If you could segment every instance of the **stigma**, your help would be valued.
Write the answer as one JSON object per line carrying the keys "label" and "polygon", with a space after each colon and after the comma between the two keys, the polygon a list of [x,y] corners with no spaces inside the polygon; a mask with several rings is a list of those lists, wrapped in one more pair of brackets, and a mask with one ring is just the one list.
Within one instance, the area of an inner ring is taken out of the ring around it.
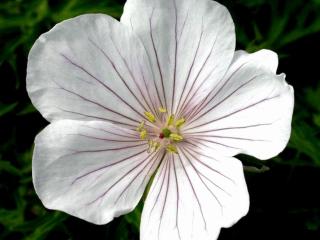
{"label": "stigma", "polygon": [[[178,154],[178,147],[179,143],[184,141],[183,133],[182,135],[181,131],[181,127],[185,124],[185,119],[183,118],[176,119],[174,114],[168,114],[168,111],[164,107],[159,107],[156,115],[151,112],[144,112],[145,120],[142,120],[140,124],[137,126],[136,130],[138,133],[141,140],[146,140],[148,144],[147,146],[148,152],[151,153],[158,151],[163,150],[169,153]],[[150,124],[146,124],[147,121]]]}

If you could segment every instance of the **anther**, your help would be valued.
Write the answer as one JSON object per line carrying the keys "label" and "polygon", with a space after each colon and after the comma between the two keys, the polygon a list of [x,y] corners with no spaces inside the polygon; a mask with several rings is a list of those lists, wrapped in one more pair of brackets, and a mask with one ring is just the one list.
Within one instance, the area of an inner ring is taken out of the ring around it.
{"label": "anther", "polygon": [[153,123],[155,122],[155,116],[150,112],[144,112],[145,115],[148,120]]}
{"label": "anther", "polygon": [[144,129],[140,131],[140,137],[143,141],[147,136],[147,131]]}
{"label": "anther", "polygon": [[139,133],[140,132],[144,129],[145,121],[142,121],[136,129]]}
{"label": "anther", "polygon": [[174,115],[170,115],[167,119],[167,124],[166,122],[167,126],[173,125],[174,121]]}
{"label": "anther", "polygon": [[176,153],[177,155],[178,151],[175,145],[169,144],[168,146],[167,144],[166,150],[171,153]]}
{"label": "anther", "polygon": [[183,137],[180,135],[175,133],[171,133],[169,137],[172,141],[179,142],[183,140]]}
{"label": "anther", "polygon": [[183,118],[178,119],[175,123],[176,127],[179,128],[183,125],[184,125],[185,121],[185,119]]}
{"label": "anther", "polygon": [[160,107],[159,108],[159,112],[162,113],[166,113],[167,112],[166,108]]}

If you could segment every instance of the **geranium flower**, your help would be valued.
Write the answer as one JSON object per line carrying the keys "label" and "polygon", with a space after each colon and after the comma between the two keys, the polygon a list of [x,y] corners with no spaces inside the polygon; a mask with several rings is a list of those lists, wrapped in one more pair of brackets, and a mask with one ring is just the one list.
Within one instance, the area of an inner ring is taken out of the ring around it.
{"label": "geranium flower", "polygon": [[221,227],[230,227],[248,212],[249,199],[241,162],[232,156],[242,153],[264,160],[270,158],[282,151],[289,139],[293,104],[293,88],[286,83],[284,75],[276,75],[278,60],[276,54],[265,49],[252,54],[235,50],[235,34],[233,22],[226,8],[214,1],[202,0],[128,0],[120,22],[108,16],[100,14],[88,14],[61,22],[48,32],[40,36],[30,51],[27,72],[27,90],[34,105],[50,123],[36,138],[33,159],[33,180],[36,191],[45,206],[50,209],[57,209],[96,224],[106,224],[115,217],[132,211],[139,202],[152,175],[155,174],[144,205],[141,222],[141,240],[171,239],[216,239]]}

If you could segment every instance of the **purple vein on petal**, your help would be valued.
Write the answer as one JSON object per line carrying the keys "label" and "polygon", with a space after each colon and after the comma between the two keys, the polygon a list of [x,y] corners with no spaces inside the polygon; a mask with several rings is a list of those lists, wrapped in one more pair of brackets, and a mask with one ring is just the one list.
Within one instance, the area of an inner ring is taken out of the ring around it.
{"label": "purple vein on petal", "polygon": [[193,69],[196,58],[197,60],[198,53],[201,43],[204,31],[203,30],[203,20],[202,22],[201,32],[200,36],[195,53],[193,59],[193,60],[189,69],[186,80],[183,87],[178,103],[176,111],[177,111],[179,115],[179,112],[178,112],[181,102],[183,94],[184,96],[185,88],[186,88],[188,81],[189,83],[191,73]]}
{"label": "purple vein on petal", "polygon": [[[85,125],[81,125],[84,127],[95,130],[102,132],[108,133],[116,136],[127,138],[138,140],[140,139],[137,134],[134,134],[130,132],[126,131],[124,132],[123,130],[124,135],[122,134],[110,131],[107,130],[103,128],[96,128],[91,126]],[[118,130],[120,130],[119,128]]]}
{"label": "purple vein on petal", "polygon": [[[155,103],[152,97],[151,97],[149,89],[147,85],[146,77],[145,77],[143,68],[139,62],[139,68],[145,88],[146,93],[149,99],[152,106],[153,107],[149,109],[151,110],[152,109],[154,114],[155,114],[158,119],[160,119],[160,115],[159,114],[156,106],[154,105],[161,106],[162,106],[159,94],[158,91],[157,94],[159,102],[160,103],[156,104]],[[155,80],[153,80],[153,81],[155,85]],[[157,90],[157,89],[155,86],[156,92]]]}
{"label": "purple vein on petal", "polygon": [[76,134],[67,134],[70,135],[84,137],[90,139],[103,141],[112,142],[122,142],[126,143],[135,142],[146,142],[146,140],[138,139],[129,139],[131,140],[127,139],[127,140],[114,139],[99,137],[92,136],[84,134],[74,133]]}
{"label": "purple vein on petal", "polygon": [[[223,213],[223,206],[221,202],[218,198],[212,191],[204,181],[202,177],[204,176],[193,164],[189,157],[186,154],[183,149],[182,147],[181,152],[183,156],[184,154],[184,156],[192,167],[197,175],[199,179],[204,185],[206,188],[211,194],[215,199],[219,205],[221,210],[222,215]],[[225,192],[223,189],[215,184],[214,185],[220,189]]]}
{"label": "purple vein on petal", "polygon": [[96,198],[93,200],[87,203],[86,205],[90,205],[96,202],[106,196],[110,190],[120,182],[126,177],[127,177],[135,170],[139,167],[147,160],[150,158],[150,155],[149,155],[145,158],[131,169],[124,174],[114,183],[106,190]]}
{"label": "purple vein on petal", "polygon": [[[119,78],[125,86],[129,92],[133,95],[136,100],[145,111],[147,111],[147,108],[144,106],[140,100],[132,90],[129,86],[124,78],[120,73],[118,69],[115,64],[105,51],[100,47],[92,40],[89,37],[89,42],[95,46],[103,55],[108,62],[109,62]],[[114,45],[116,49],[116,47],[113,42],[113,46]],[[122,57],[120,54],[119,52],[120,57]],[[136,81],[133,78],[134,82]]]}
{"label": "purple vein on petal", "polygon": [[86,114],[81,113],[74,111],[67,110],[59,107],[55,107],[57,108],[61,111],[74,114],[82,116],[87,118],[91,118],[99,120],[108,121],[108,122],[116,124],[129,126],[134,128],[135,130],[136,126],[136,125],[131,124],[127,123],[125,123],[118,121],[107,118],[97,116]]}
{"label": "purple vein on petal", "polygon": [[[223,89],[232,78],[241,68],[247,64],[248,63],[243,63],[230,75],[214,95],[209,99],[210,96],[215,90],[223,80],[223,78],[219,81],[218,82],[215,86],[206,96],[197,107],[197,108],[192,109],[190,113],[188,115],[188,119],[192,120],[192,119],[195,115],[196,117],[198,113],[202,111],[202,110],[206,105],[208,103],[212,101]],[[195,91],[195,93],[194,96],[196,93]]]}
{"label": "purple vein on petal", "polygon": [[[201,74],[208,61],[212,55],[214,48],[214,47],[216,43],[217,37],[216,37],[213,42],[212,46],[206,58],[196,76],[192,82],[192,84],[182,104],[180,109],[178,111],[178,115],[180,116],[185,114],[185,111],[189,103],[190,103],[202,86],[207,80],[211,75],[215,69],[214,67],[207,76],[199,85],[195,91],[193,93],[191,97],[189,97],[195,85],[196,82],[198,82],[200,74]],[[189,98],[189,101],[188,99]]]}
{"label": "purple vein on petal", "polygon": [[199,140],[200,138],[203,139],[205,141],[211,138],[222,138],[236,140],[240,140],[249,141],[256,142],[254,141],[261,142],[268,142],[271,140],[261,139],[244,138],[240,137],[227,136],[215,135],[208,135],[202,134],[204,135],[198,134],[189,134],[193,136],[193,137],[197,137]]}
{"label": "purple vein on petal", "polygon": [[[154,167],[157,163],[159,165],[163,159],[165,155],[165,152],[164,155],[163,153],[161,159],[159,156],[161,155],[158,153],[156,153],[153,158],[149,160],[147,165],[143,168],[144,171],[148,164],[151,163],[152,163],[144,177],[143,181],[141,183],[138,188],[139,189],[140,189],[145,181],[146,181],[148,176],[149,176],[151,170],[154,169]],[[131,182],[120,194],[115,202],[115,205],[118,202],[121,196],[128,188],[133,182],[132,180]],[[141,170],[137,176],[142,172]],[[156,158],[156,160],[153,159]],[[156,170],[157,168],[157,167],[155,168]]]}
{"label": "purple vein on petal", "polygon": [[195,135],[203,133],[209,133],[214,132],[227,130],[240,129],[255,128],[253,127],[268,126],[274,124],[274,122],[270,123],[267,123],[255,124],[243,126],[235,126],[231,127],[217,128],[211,129],[189,133],[188,134],[192,135],[196,134]]}
{"label": "purple vein on petal", "polygon": [[98,168],[94,169],[79,176],[74,179],[71,184],[72,185],[76,182],[85,177],[97,172],[105,169],[109,167],[117,165],[121,163],[129,160],[139,155],[146,151],[144,150],[139,152],[122,159],[121,159],[116,162],[110,164],[104,165]]}
{"label": "purple vein on petal", "polygon": [[[153,83],[155,87],[155,88],[159,102],[159,106],[164,106],[160,97],[158,88],[155,80],[155,76],[154,69],[152,67],[150,68],[152,75]],[[146,47],[141,39],[139,35],[137,35],[137,37],[141,43],[144,49],[144,51],[148,59],[150,66],[152,66],[151,59],[150,55],[146,48]],[[140,70],[142,74],[143,79],[146,87],[146,89],[148,89],[146,83],[143,68],[142,69],[140,62],[139,64]],[[134,31],[134,29],[132,21],[132,16],[130,19],[130,23],[132,31]],[[151,100],[152,104],[153,102],[150,96],[149,91],[147,91],[149,98]],[[151,30],[151,25],[150,27],[150,32]]]}
{"label": "purple vein on petal", "polygon": [[65,55],[62,53],[59,54],[67,61],[67,62],[84,72],[94,80],[98,82],[100,84],[106,89],[109,91],[120,100],[135,112],[142,117],[145,117],[139,112],[131,105],[120,96],[113,90],[108,86],[101,80],[95,76],[83,67],[80,65],[76,63],[69,58]]}
{"label": "purple vein on petal", "polygon": [[[170,185],[171,167],[171,163],[172,161],[168,160],[170,159],[167,159],[168,163],[169,167],[168,165],[168,170],[166,188],[165,197],[161,211],[160,218],[160,222],[158,226],[158,237],[160,240],[160,230],[162,222],[164,212],[167,202],[167,198]],[[171,160],[173,160],[172,158]]]}
{"label": "purple vein on petal", "polygon": [[179,226],[179,203],[180,199],[179,188],[178,180],[177,178],[176,167],[175,162],[177,161],[173,161],[173,165],[174,165],[173,167],[175,180],[176,186],[176,193],[177,197],[176,204],[176,216],[175,227],[177,228],[179,239],[181,240],[181,236]]}
{"label": "purple vein on petal", "polygon": [[178,43],[179,43],[184,31],[185,27],[185,25],[189,16],[189,12],[190,8],[189,10],[188,8],[186,16],[183,23],[179,38],[178,39]]}
{"label": "purple vein on petal", "polygon": [[[124,58],[119,49],[114,41],[113,37],[111,35],[110,38],[118,54],[121,58],[127,69],[131,77],[139,91],[144,101],[149,109],[151,109],[151,107],[148,102],[143,91],[139,85],[131,69],[130,68],[128,63],[126,59]],[[155,109],[152,101],[150,97],[150,95],[148,95],[149,97],[149,99],[152,104],[154,109],[153,109],[156,113],[156,109]],[[144,81],[145,85],[146,89],[148,89],[146,84],[145,81]],[[143,80],[144,80],[144,76],[143,75]],[[146,91],[147,93],[149,92],[147,91]],[[141,68],[140,64],[139,65]]]}
{"label": "purple vein on petal", "polygon": [[[166,109],[168,109],[167,100],[164,85],[163,75],[161,67],[159,60],[159,58],[157,50],[155,46],[154,37],[153,35],[152,22],[154,11],[154,9],[153,8],[149,21],[149,28],[151,41],[152,45],[155,55],[158,68],[160,76],[162,88],[162,90],[164,98],[164,104]],[[156,82],[155,84],[156,88],[157,88]],[[157,92],[159,92],[158,89]],[[160,100],[160,97],[159,98]]]}
{"label": "purple vein on petal", "polygon": [[188,147],[187,148],[187,149],[192,151],[193,152],[197,155],[200,155],[208,158],[213,160],[217,162],[221,162],[218,159],[214,158],[211,156],[205,154],[201,152],[196,150],[197,149],[194,149],[199,147],[195,144],[193,144],[189,142],[184,142],[188,145],[190,146]]}
{"label": "purple vein on petal", "polygon": [[235,147],[225,144],[211,140],[205,139],[205,140],[201,138],[195,137],[191,137],[190,135],[189,139],[193,139],[191,140],[197,142],[197,143],[209,148],[210,148],[209,146],[204,143],[205,142],[207,142],[222,146],[234,149],[241,150],[240,148]]}
{"label": "purple vein on petal", "polygon": [[280,97],[280,95],[277,95],[272,97],[266,98],[265,98],[259,101],[249,105],[243,108],[242,108],[230,113],[218,118],[214,119],[202,124],[198,125],[195,126],[187,129],[184,130],[187,130],[194,129],[205,125],[210,124],[212,123],[231,116],[237,113],[245,110],[250,109],[250,108],[267,101],[274,99],[278,97]]}
{"label": "purple vein on petal", "polygon": [[[234,180],[231,178],[225,175],[219,171],[217,169],[213,168],[199,159],[196,155],[191,153],[190,150],[190,148],[182,148],[187,152],[188,152],[189,155],[193,157],[193,159],[213,172],[214,172],[230,181],[234,184],[235,184]],[[224,190],[220,188],[220,189],[224,191]],[[204,154],[203,156],[205,156]]]}
{"label": "purple vein on petal", "polygon": [[[160,188],[157,195],[156,200],[155,200],[153,205],[149,214],[149,218],[151,218],[151,216],[156,205],[158,201],[160,194],[161,194],[165,179],[166,174],[167,176],[168,161],[168,157],[167,159],[166,157],[165,162],[160,172],[159,173],[159,178],[157,179],[160,179],[162,177],[161,187]],[[155,185],[154,184],[155,188],[158,183],[158,180]],[[163,171],[164,169],[164,173]]]}
{"label": "purple vein on petal", "polygon": [[181,164],[182,168],[183,169],[186,176],[188,180],[190,186],[195,197],[197,201],[198,206],[201,213],[204,224],[205,230],[207,230],[207,223],[205,219],[202,207],[200,201],[193,185],[189,175],[186,170],[182,160],[179,154],[178,157],[178,158]]}
{"label": "purple vein on petal", "polygon": [[145,143],[140,143],[142,144],[132,145],[125,146],[113,148],[102,149],[90,150],[85,150],[77,151],[79,150],[69,149],[74,152],[67,154],[61,157],[63,157],[70,156],[79,154],[88,153],[97,153],[102,152],[115,151],[127,149],[131,148],[140,147],[146,145]]}
{"label": "purple vein on petal", "polygon": [[62,90],[66,92],[76,96],[87,102],[91,103],[102,108],[104,108],[103,109],[118,115],[128,119],[135,122],[139,123],[140,122],[132,118],[121,113],[111,109],[99,103],[89,99],[83,96],[82,95],[67,89],[58,83],[56,81],[52,80],[53,81],[60,87],[58,89]]}
{"label": "purple vein on petal", "polygon": [[121,197],[128,189],[134,182],[138,177],[139,176],[141,175],[143,171],[145,171],[148,165],[151,165],[147,172],[147,174],[145,174],[145,176],[143,180],[139,186],[138,189],[140,189],[141,188],[143,183],[145,182],[146,178],[148,175],[150,171],[157,162],[157,161],[153,159],[160,157],[158,156],[160,155],[156,153],[148,160],[146,164],[134,177],[126,186],[121,192],[115,201],[114,204],[117,204]]}
{"label": "purple vein on petal", "polygon": [[177,74],[177,60],[178,44],[177,33],[178,17],[178,13],[176,4],[176,0],[173,0],[174,9],[175,15],[175,49],[174,62],[173,79],[172,97],[171,106],[171,114],[173,113],[174,109],[173,109],[175,98],[175,90]]}
{"label": "purple vein on petal", "polygon": [[[244,83],[242,84],[228,95],[216,104],[207,110],[205,112],[201,114],[197,114],[197,116],[190,121],[189,124],[197,120],[208,113],[209,112],[213,110],[224,102],[232,96],[237,92],[250,83],[258,77],[262,75],[256,75]],[[215,96],[217,96],[218,92],[220,92],[221,91],[223,87],[221,87]],[[199,107],[198,113],[202,112],[201,111],[201,109]],[[210,101],[214,99],[212,97],[209,101]],[[225,87],[225,84],[224,85]]]}

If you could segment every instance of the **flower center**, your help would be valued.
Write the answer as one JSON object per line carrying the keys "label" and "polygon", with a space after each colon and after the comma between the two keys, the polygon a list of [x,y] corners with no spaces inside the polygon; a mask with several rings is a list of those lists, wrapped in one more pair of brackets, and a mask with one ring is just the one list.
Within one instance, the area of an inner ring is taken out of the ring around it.
{"label": "flower center", "polygon": [[[181,133],[181,128],[185,122],[184,118],[175,119],[175,116],[172,114],[167,114],[167,110],[163,107],[159,107],[158,111],[155,116],[152,112],[145,112],[144,114],[147,119],[143,120],[136,129],[139,134],[141,140],[147,140],[148,144],[148,152],[151,153],[163,149],[170,153],[178,153],[177,145],[184,140],[183,136]],[[146,124],[146,120],[149,123],[150,124]]]}

